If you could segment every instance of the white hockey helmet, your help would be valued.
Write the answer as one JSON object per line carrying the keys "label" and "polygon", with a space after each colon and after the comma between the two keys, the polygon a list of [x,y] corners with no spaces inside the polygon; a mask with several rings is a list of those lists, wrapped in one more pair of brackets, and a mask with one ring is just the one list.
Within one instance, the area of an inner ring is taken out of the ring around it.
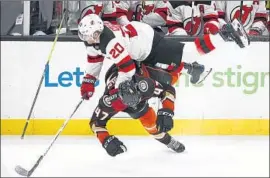
{"label": "white hockey helmet", "polygon": [[92,41],[96,41],[99,37],[104,28],[104,26],[103,22],[99,16],[95,14],[90,14],[84,17],[83,17],[79,23],[78,28],[78,34],[79,38],[83,41],[87,41],[91,40]]}

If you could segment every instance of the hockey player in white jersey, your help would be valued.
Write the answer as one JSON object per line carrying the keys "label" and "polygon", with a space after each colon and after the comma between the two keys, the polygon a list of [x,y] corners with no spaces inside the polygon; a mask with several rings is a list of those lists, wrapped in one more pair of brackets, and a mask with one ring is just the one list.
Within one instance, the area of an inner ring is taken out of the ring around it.
{"label": "hockey player in white jersey", "polygon": [[159,26],[163,26],[166,24],[167,14],[167,1],[152,1],[154,0],[148,1],[141,0],[137,1],[115,1],[115,4],[117,8],[117,20],[119,24],[124,25],[128,24],[129,22],[134,20],[137,21],[143,22],[149,25],[154,28]]}
{"label": "hockey player in white jersey", "polygon": [[[136,21],[139,21],[147,24],[154,28],[154,30],[158,31],[159,32],[162,30],[157,27],[160,26],[164,26],[166,23],[168,9],[167,8],[167,1],[115,1],[115,2],[117,9],[117,19],[118,23],[122,25],[126,25],[130,23],[132,19]],[[191,64],[183,62],[184,69],[190,69],[186,71],[192,75],[194,75],[189,72],[191,71],[196,72],[196,70],[204,70],[205,66],[200,64],[196,61]],[[206,71],[202,74],[201,79],[204,79],[205,77],[211,69],[209,69],[206,73]],[[198,80],[194,80],[193,81],[194,77],[191,77],[191,83],[196,85],[197,81]],[[202,81],[198,81],[198,83],[200,82]]]}
{"label": "hockey player in white jersey", "polygon": [[[135,73],[136,69],[135,61],[140,62],[142,64],[168,73],[172,76],[170,81],[166,81],[166,79],[152,76],[154,80],[172,85],[178,78],[183,67],[181,65],[183,60],[192,60],[187,55],[188,52],[184,43],[180,43],[174,40],[167,39],[161,36],[157,33],[147,24],[138,22],[132,22],[125,26],[115,25],[102,21],[98,15],[92,14],[86,16],[80,21],[78,34],[81,40],[85,43],[88,56],[86,73],[81,86],[81,94],[83,98],[87,100],[93,96],[95,89],[95,83],[99,76],[103,63],[107,60],[112,60],[115,64],[118,70],[118,76],[114,84],[114,90],[108,92],[115,98],[110,103],[110,107],[117,111],[121,111],[127,107],[129,107],[120,95],[118,89],[121,83],[131,80]],[[217,48],[230,38],[234,40],[241,48],[243,48],[249,45],[249,40],[245,32],[239,22],[236,20],[231,24],[227,24],[221,32],[221,35],[211,35],[209,34],[195,40],[194,51],[191,52],[199,55],[200,54],[206,54]],[[118,155],[123,152],[123,147],[119,140],[109,136],[109,138],[103,138],[106,142],[104,148],[109,148],[110,143],[117,146],[114,149]],[[96,133],[103,129],[93,124],[90,128]],[[94,52],[92,47],[97,50]]]}
{"label": "hockey player in white jersey", "polygon": [[82,10],[81,11],[80,19],[81,19],[85,16],[89,14],[96,14],[100,16],[103,21],[108,21],[112,23],[116,23],[116,7],[113,1],[80,1]]}
{"label": "hockey player in white jersey", "polygon": [[[253,0],[251,1],[243,1],[242,13],[241,17],[241,21],[246,31],[251,35],[261,35],[265,33],[267,33],[267,14],[265,1]],[[216,1],[217,9],[219,13],[219,21],[223,24],[228,23],[235,19],[239,19],[240,17],[240,1]]]}
{"label": "hockey player in white jersey", "polygon": [[202,33],[207,34],[207,33],[216,34],[220,29],[220,25],[218,21],[218,13],[216,10],[214,1],[193,1],[195,2],[187,1],[168,1],[168,15],[167,19],[168,33],[170,35],[189,35],[196,36]]}
{"label": "hockey player in white jersey", "polygon": [[94,14],[98,15],[105,21],[109,21],[112,23],[116,23],[116,8],[113,1],[93,1],[87,0],[89,1],[68,1],[68,8],[69,14],[68,27],[69,25],[71,31],[77,31],[78,29],[78,22],[85,16],[89,14]]}
{"label": "hockey player in white jersey", "polygon": [[268,0],[266,5],[266,9],[268,13],[268,19],[267,23],[268,35],[270,35],[270,0]]}
{"label": "hockey player in white jersey", "polygon": [[123,25],[125,25],[132,21],[140,21],[141,15],[141,6],[140,1],[130,1],[132,0],[122,1],[118,0],[114,2],[116,7],[116,11],[117,19],[118,24]]}

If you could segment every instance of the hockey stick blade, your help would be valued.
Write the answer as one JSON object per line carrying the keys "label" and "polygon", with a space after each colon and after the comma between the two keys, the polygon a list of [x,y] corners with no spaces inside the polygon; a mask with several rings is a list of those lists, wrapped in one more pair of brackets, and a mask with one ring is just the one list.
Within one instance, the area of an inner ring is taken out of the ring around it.
{"label": "hockey stick blade", "polygon": [[16,166],[15,169],[15,170],[18,174],[23,176],[30,177],[35,170],[38,166],[41,161],[44,157],[43,155],[41,156],[40,156],[38,160],[37,160],[35,164],[31,169],[32,170],[27,171],[27,170],[20,166]]}
{"label": "hockey stick blade", "polygon": [[70,116],[70,117],[66,119],[62,126],[60,128],[55,136],[52,140],[50,144],[46,150],[39,158],[31,169],[28,171],[20,166],[16,166],[15,169],[15,170],[18,174],[23,176],[30,177],[43,159],[46,155],[50,149],[53,145],[56,140],[68,123],[68,122],[73,116],[75,114],[79,107],[82,103],[84,101],[84,97],[82,97],[78,104],[76,106],[74,110]]}
{"label": "hockey stick blade", "polygon": [[19,175],[27,177],[29,176],[29,171],[28,171],[22,167],[18,165],[15,167],[15,170]]}

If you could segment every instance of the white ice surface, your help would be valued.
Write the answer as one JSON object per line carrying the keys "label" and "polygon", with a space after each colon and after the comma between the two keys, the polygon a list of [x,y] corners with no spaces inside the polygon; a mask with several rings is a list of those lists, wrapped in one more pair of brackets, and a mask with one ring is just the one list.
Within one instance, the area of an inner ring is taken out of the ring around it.
{"label": "white ice surface", "polygon": [[[122,140],[128,148],[128,152],[116,157],[110,157],[101,146],[95,137],[78,137],[60,136],[59,138],[31,177],[56,176],[63,176],[67,177],[76,176],[80,177],[105,176],[111,177],[132,176],[156,176],[160,177],[171,176],[175,177],[190,176],[238,176],[251,177],[255,176],[264,177],[269,177],[269,136],[255,136],[251,137],[237,136],[215,136],[217,137],[199,136],[195,137],[191,136],[175,137],[185,144],[187,149],[185,153],[178,154],[171,151],[161,144],[150,137],[127,137],[119,136],[118,138]],[[18,177],[14,169],[17,164],[28,169],[33,165],[40,155],[44,152],[53,136],[26,136],[24,140],[20,140],[19,136],[1,136],[1,177]]]}

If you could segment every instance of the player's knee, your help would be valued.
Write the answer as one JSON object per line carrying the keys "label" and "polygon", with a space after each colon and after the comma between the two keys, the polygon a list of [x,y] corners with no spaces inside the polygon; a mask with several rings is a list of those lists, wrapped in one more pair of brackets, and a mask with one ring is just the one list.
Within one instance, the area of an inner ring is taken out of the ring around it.
{"label": "player's knee", "polygon": [[91,119],[89,123],[90,129],[93,133],[101,132],[105,132],[103,131],[107,132],[106,126],[107,122],[108,121],[102,122],[103,121],[99,122],[101,121],[96,119]]}
{"label": "player's knee", "polygon": [[100,106],[98,106],[93,113],[89,123],[90,129],[92,132],[97,133],[99,131],[107,131],[106,128],[107,123],[110,118],[110,115],[106,116],[108,117],[103,118],[104,116],[104,114],[101,114],[105,112],[101,110],[100,111]]}

